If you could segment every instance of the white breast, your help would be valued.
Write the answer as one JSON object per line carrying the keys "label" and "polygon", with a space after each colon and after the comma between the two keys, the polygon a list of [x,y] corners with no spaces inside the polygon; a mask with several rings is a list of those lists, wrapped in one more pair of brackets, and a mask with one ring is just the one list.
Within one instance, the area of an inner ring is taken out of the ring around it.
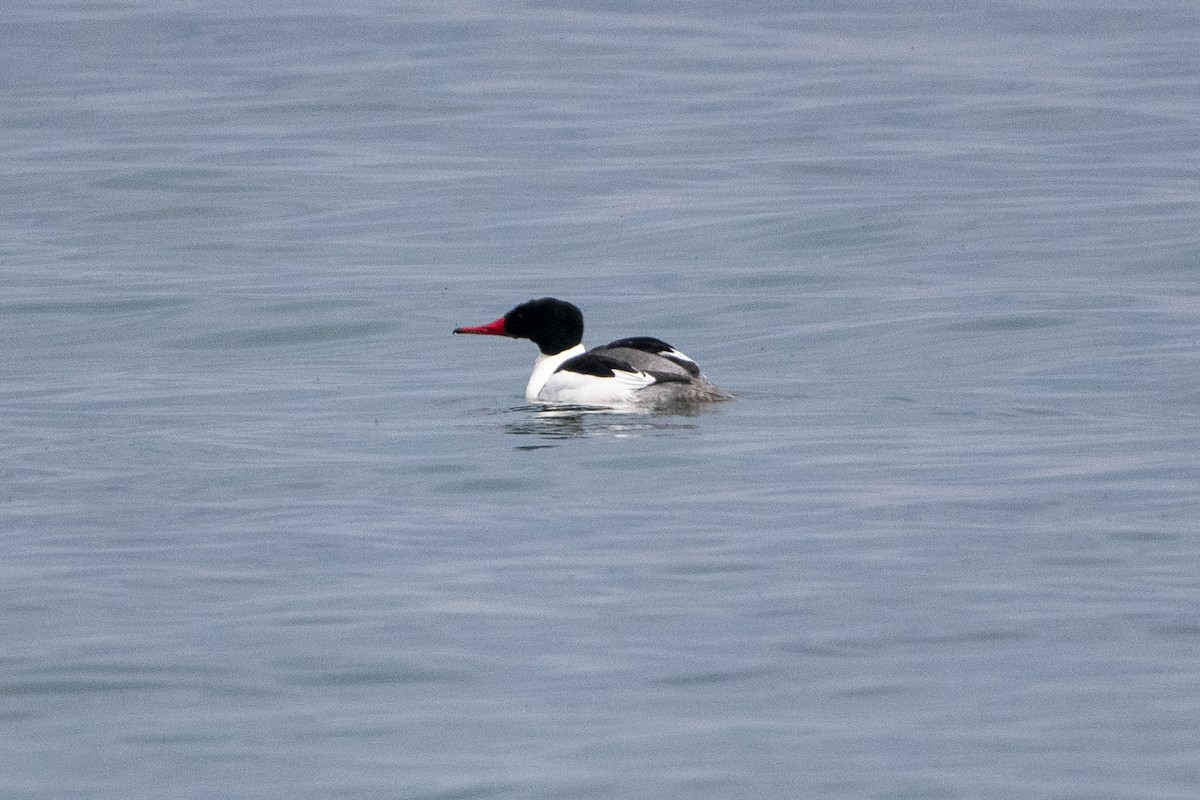
{"label": "white breast", "polygon": [[561,353],[550,355],[540,354],[536,361],[525,391],[526,400],[547,400],[540,396],[547,382],[562,363],[571,358],[586,352],[585,346],[581,343]]}

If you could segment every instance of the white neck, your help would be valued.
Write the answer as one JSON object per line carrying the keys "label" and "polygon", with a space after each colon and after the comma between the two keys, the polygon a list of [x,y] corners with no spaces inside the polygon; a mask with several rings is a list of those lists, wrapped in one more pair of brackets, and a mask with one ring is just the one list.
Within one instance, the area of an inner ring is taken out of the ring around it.
{"label": "white neck", "polygon": [[575,356],[586,352],[584,347],[581,343],[573,347],[559,353],[551,355],[539,354],[526,388],[525,396],[527,400],[536,400],[549,378],[563,362]]}

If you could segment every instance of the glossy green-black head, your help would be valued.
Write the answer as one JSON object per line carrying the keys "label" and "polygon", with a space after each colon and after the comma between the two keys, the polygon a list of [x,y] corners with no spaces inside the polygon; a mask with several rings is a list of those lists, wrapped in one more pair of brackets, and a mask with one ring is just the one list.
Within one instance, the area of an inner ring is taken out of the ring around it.
{"label": "glossy green-black head", "polygon": [[482,326],[456,328],[453,333],[506,336],[529,339],[537,345],[542,354],[551,355],[562,352],[581,343],[583,338],[583,313],[573,304],[554,298],[541,298],[518,305],[499,319]]}

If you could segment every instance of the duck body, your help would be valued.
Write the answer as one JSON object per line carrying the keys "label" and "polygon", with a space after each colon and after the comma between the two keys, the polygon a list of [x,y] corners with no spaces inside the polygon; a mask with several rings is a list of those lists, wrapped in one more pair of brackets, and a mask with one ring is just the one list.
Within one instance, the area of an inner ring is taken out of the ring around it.
{"label": "duck body", "polygon": [[732,399],[732,395],[706,379],[694,360],[660,339],[641,336],[621,339],[587,351],[583,344],[583,316],[573,304],[553,298],[542,298],[519,305],[499,319],[486,325],[456,328],[455,333],[504,336],[531,339],[540,349],[525,391],[527,400],[558,404],[600,405],[604,406],[633,404],[656,406],[712,402]]}

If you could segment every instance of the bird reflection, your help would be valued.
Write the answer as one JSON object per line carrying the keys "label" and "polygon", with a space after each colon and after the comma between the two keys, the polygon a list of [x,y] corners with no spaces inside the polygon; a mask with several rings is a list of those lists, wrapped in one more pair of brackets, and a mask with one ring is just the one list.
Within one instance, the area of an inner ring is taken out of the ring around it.
{"label": "bird reflection", "polygon": [[[510,413],[518,414],[521,418],[503,425],[506,433],[552,441],[585,438],[633,438],[650,435],[687,436],[697,429],[698,425],[678,421],[678,417],[693,417],[705,412],[706,408],[699,408],[693,405],[676,408],[601,408],[582,406],[558,406],[524,405],[510,409]],[[552,444],[529,444],[516,447],[521,450],[532,450],[556,446]]]}

